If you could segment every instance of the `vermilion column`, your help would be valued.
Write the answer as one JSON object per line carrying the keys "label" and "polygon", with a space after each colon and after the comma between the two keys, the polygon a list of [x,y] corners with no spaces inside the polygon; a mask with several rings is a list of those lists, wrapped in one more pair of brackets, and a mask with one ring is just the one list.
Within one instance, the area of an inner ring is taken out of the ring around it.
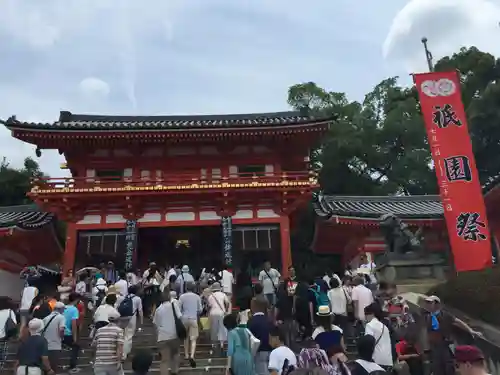
{"label": "vermilion column", "polygon": [[282,271],[284,277],[288,277],[288,269],[292,264],[291,246],[290,239],[290,224],[288,216],[282,216],[280,223],[281,247]]}
{"label": "vermilion column", "polygon": [[66,236],[65,249],[63,257],[63,275],[66,275],[68,271],[74,268],[75,264],[76,251],[77,241],[77,233],[76,224],[68,222],[67,225]]}

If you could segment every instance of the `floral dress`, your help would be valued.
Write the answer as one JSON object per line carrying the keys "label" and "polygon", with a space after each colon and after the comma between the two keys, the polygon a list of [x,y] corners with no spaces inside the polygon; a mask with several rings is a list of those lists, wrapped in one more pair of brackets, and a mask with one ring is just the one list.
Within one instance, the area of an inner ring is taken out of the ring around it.
{"label": "floral dress", "polygon": [[246,329],[237,327],[231,330],[228,334],[228,348],[227,355],[231,357],[231,372],[235,375],[255,375],[255,369],[254,358],[252,357],[250,343],[250,337]]}

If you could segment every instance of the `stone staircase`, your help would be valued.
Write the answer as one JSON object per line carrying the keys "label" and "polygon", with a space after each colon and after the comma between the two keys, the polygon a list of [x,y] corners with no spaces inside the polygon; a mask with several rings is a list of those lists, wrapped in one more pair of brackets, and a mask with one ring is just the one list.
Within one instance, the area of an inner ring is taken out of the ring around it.
{"label": "stone staircase", "polygon": [[[221,354],[218,350],[213,351],[208,338],[208,332],[200,332],[195,358],[196,364],[196,368],[190,367],[189,362],[184,359],[184,344],[180,349],[181,362],[180,373],[192,375],[205,373],[210,373],[210,375],[221,375],[225,374],[226,358],[224,353]],[[157,344],[155,328],[148,318],[146,319],[141,331],[137,331],[134,337],[132,352],[128,359],[124,364],[124,370],[125,374],[131,374],[132,372],[130,359],[138,349],[151,351],[154,360],[150,372],[153,373],[159,373],[160,357]],[[88,330],[84,330],[80,343],[81,349],[78,361],[78,366],[81,370],[80,374],[85,375],[93,375],[93,350],[90,349],[91,341],[87,334]],[[7,370],[13,369],[18,342],[10,342],[9,346],[6,366]],[[69,363],[70,354],[69,350],[63,350],[60,359],[61,368],[58,369],[58,373],[66,374]],[[346,338],[347,351],[350,359],[355,359],[355,340],[352,338]],[[9,371],[4,371],[1,375],[9,373]],[[293,349],[296,350],[300,349],[300,346]]]}
{"label": "stone staircase", "polygon": [[[181,361],[180,373],[189,374],[195,374],[208,373],[216,375],[225,373],[226,358],[216,351],[213,352],[207,336],[204,331],[199,339],[195,358],[197,367],[191,368],[187,360],[184,360],[184,345],[180,347]],[[136,332],[133,342],[132,354],[128,357],[131,358],[138,349],[147,350],[152,352],[154,360],[150,372],[153,373],[159,373],[159,353],[157,345],[155,328],[149,320],[146,320],[141,332]],[[87,334],[83,334],[80,343],[81,349],[78,361],[78,366],[81,370],[80,374],[85,375],[89,375],[93,374],[93,350],[90,349],[91,341]],[[6,366],[8,370],[13,368],[18,342],[10,342],[9,346]],[[57,373],[66,373],[69,364],[70,352],[67,350],[63,350],[60,361],[61,367]],[[125,374],[131,374],[132,372],[130,359],[124,363],[124,370]]]}

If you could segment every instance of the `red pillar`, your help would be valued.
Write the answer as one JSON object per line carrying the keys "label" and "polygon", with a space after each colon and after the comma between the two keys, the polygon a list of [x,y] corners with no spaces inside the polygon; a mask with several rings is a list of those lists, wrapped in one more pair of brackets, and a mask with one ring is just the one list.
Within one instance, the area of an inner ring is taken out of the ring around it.
{"label": "red pillar", "polygon": [[77,241],[77,231],[75,223],[68,222],[67,225],[65,247],[63,258],[63,275],[66,275],[69,270],[73,269],[75,265],[75,261]]}
{"label": "red pillar", "polygon": [[281,247],[282,271],[284,277],[288,277],[288,269],[292,264],[291,246],[290,239],[290,224],[288,216],[282,216],[280,222]]}

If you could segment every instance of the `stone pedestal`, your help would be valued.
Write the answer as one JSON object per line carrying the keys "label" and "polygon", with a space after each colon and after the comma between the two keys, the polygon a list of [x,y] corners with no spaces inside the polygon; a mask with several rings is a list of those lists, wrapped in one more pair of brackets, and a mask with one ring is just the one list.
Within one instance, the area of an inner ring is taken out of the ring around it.
{"label": "stone pedestal", "polygon": [[407,283],[413,281],[417,282],[420,280],[434,280],[438,282],[446,280],[445,269],[446,265],[444,260],[437,256],[429,255],[423,256],[419,254],[410,253],[402,255],[387,254],[383,260],[378,262],[379,264],[376,269],[377,277],[379,281],[384,281],[398,284],[402,281]]}

